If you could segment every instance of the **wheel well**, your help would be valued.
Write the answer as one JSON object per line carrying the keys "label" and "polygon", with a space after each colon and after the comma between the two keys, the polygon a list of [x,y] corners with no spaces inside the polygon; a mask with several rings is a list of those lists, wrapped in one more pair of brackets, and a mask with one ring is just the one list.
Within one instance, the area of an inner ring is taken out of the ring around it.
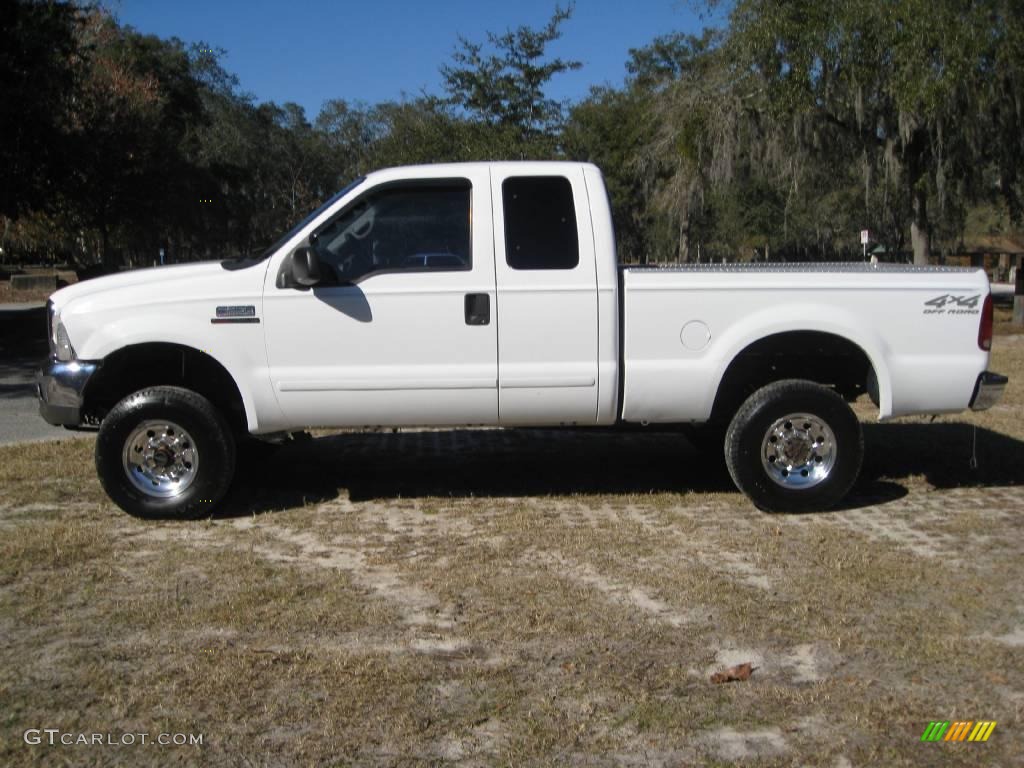
{"label": "wheel well", "polygon": [[811,331],[794,331],[767,336],[749,345],[734,358],[726,370],[719,385],[710,420],[714,422],[727,422],[751,393],[774,381],[785,379],[804,379],[834,388],[845,399],[851,402],[866,391],[877,405],[878,401],[877,382],[873,368],[866,354],[858,345],[843,337],[828,333]]}
{"label": "wheel well", "polygon": [[235,431],[247,431],[247,423],[241,394],[232,376],[217,360],[196,349],[181,345],[165,343],[148,343],[125,347],[108,355],[99,369],[90,380],[85,391],[84,415],[87,423],[98,424],[116,403],[131,393],[147,387],[163,385],[180,386],[201,394],[217,407]]}

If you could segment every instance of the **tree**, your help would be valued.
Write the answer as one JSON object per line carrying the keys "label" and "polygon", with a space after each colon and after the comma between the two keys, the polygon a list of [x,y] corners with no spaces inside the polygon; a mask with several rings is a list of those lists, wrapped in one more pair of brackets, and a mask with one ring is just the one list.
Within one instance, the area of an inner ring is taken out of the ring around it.
{"label": "tree", "polygon": [[83,14],[76,6],[65,2],[35,2],[31,0],[3,0],[0,4],[0,168],[0,215],[11,217],[45,205],[66,176],[71,159],[67,136],[81,71],[82,58],[87,54],[76,32]]}
{"label": "tree", "polygon": [[731,11],[728,50],[736,78],[755,77],[763,82],[766,93],[764,115],[823,164],[839,150],[843,160],[861,156],[867,198],[873,178],[886,180],[897,193],[888,203],[892,214],[909,217],[915,263],[928,263],[936,212],[949,215],[967,198],[976,197],[995,184],[1019,216],[1019,158],[1024,148],[1020,106],[1024,97],[1024,50],[1021,45],[1024,16],[1018,0],[888,0],[859,0],[824,4],[808,0],[738,0]]}
{"label": "tree", "polygon": [[351,104],[342,99],[333,99],[324,103],[315,121],[315,129],[325,143],[325,148],[332,169],[336,174],[335,187],[340,188],[350,180],[371,170],[372,159],[371,155],[374,144],[381,139],[386,129],[378,115],[367,106],[360,104]]}
{"label": "tree", "polygon": [[619,259],[626,262],[645,262],[658,248],[655,241],[656,223],[651,206],[651,195],[660,179],[657,169],[645,167],[637,161],[643,147],[652,142],[654,129],[649,101],[645,94],[636,89],[614,89],[605,87],[593,89],[587,98],[573,107],[561,138],[564,154],[569,159],[594,163],[602,169],[612,206]]}
{"label": "tree", "polygon": [[[695,238],[698,244],[716,240],[716,217],[708,207],[714,201],[720,206],[727,200],[722,193],[728,185],[735,194],[743,179],[753,176],[752,149],[767,146],[761,137],[762,124],[751,116],[751,100],[758,97],[758,88],[743,79],[737,81],[723,49],[723,35],[711,29],[698,36],[674,34],[657,39],[647,48],[631,51],[631,61],[627,66],[632,75],[630,87],[645,94],[654,127],[636,159],[645,178],[656,180],[650,195],[652,207],[667,221],[673,259],[684,261],[691,259],[691,243]],[[728,249],[735,250],[737,231],[727,232]]]}
{"label": "tree", "polygon": [[84,61],[68,135],[74,158],[73,168],[55,199],[83,225],[99,231],[103,261],[108,270],[118,267],[121,257],[113,246],[115,231],[123,244],[130,244],[145,251],[147,262],[153,259],[174,219],[180,219],[194,194],[188,145],[194,125],[202,119],[202,105],[187,53],[179,40],[165,41],[120,27],[102,11],[92,11],[76,31],[91,55]]}
{"label": "tree", "polygon": [[442,66],[443,86],[451,104],[460,108],[473,120],[511,136],[519,145],[523,156],[531,153],[541,155],[554,152],[565,113],[565,105],[547,96],[544,88],[555,75],[581,68],[581,62],[559,58],[546,59],[548,45],[561,36],[560,25],[571,17],[573,6],[558,7],[546,26],[539,30],[523,26],[501,35],[487,33],[491,51],[485,51],[484,46],[459,37],[459,47],[453,55],[453,64]]}
{"label": "tree", "polygon": [[451,162],[475,159],[470,128],[466,121],[454,115],[447,103],[435,97],[424,96],[414,100],[378,104],[373,110],[373,116],[381,131],[371,150],[372,164],[377,167],[432,162]]}

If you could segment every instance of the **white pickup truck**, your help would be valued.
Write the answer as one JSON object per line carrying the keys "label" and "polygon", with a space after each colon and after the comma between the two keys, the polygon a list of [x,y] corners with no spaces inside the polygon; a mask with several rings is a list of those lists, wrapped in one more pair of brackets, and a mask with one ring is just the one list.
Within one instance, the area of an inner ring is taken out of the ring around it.
{"label": "white pickup truck", "polygon": [[529,162],[436,165],[380,170],[349,185],[257,258],[142,270],[80,283],[54,293],[49,304],[50,357],[37,377],[42,417],[52,424],[99,429],[95,464],[109,497],[129,513],[147,518],[207,515],[231,484],[240,440],[276,440],[308,427],[713,425],[722,428],[726,464],[737,486],[765,511],[826,509],[844,496],[858,475],[864,450],[860,424],[847,403],[867,392],[882,418],[988,408],[1000,397],[1007,379],[987,371],[993,327],[988,279],[982,270],[854,264],[685,265],[666,268],[618,267],[608,198],[599,169],[580,163]]}

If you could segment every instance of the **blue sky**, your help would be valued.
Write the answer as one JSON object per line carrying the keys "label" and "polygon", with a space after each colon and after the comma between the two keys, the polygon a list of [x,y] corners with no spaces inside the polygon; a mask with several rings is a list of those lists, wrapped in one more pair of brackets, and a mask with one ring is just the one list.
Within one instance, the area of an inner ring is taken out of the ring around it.
{"label": "blue sky", "polygon": [[[551,17],[555,0],[520,0],[498,3],[481,0],[300,0],[202,0],[105,0],[104,4],[122,22],[143,32],[226,48],[225,67],[240,78],[242,89],[255,94],[259,101],[298,102],[313,119],[324,101],[333,98],[372,103],[415,96],[422,90],[440,93],[440,65],[449,62],[459,35],[483,43],[487,30],[500,33],[521,25],[540,27]],[[582,70],[561,75],[551,82],[550,95],[559,99],[584,97],[591,85],[622,84],[629,49],[645,45],[659,35],[675,31],[699,32],[707,23],[692,0],[577,0],[573,17],[562,26],[563,37],[550,48],[551,54],[583,62]]]}

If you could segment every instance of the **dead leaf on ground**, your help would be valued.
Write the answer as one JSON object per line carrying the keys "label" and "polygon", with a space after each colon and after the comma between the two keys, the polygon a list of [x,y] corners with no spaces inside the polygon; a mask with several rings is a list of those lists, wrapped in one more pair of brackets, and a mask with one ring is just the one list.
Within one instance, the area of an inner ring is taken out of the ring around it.
{"label": "dead leaf on ground", "polygon": [[741,681],[745,681],[749,679],[755,669],[750,662],[746,662],[730,667],[723,671],[714,673],[710,678],[710,681],[717,684]]}

